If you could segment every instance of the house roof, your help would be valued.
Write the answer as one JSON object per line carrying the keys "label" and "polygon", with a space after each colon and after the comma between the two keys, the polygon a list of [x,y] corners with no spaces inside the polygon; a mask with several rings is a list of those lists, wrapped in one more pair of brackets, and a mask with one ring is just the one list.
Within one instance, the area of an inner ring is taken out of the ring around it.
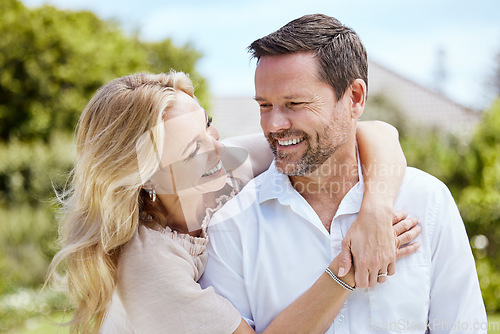
{"label": "house roof", "polygon": [[[381,94],[390,99],[393,104],[412,122],[427,127],[435,127],[443,130],[444,132],[468,136],[473,130],[481,118],[481,113],[463,106],[453,101],[437,91],[414,82],[379,64],[370,60],[369,69],[369,90],[368,97]],[[369,109],[364,111],[369,113]]]}

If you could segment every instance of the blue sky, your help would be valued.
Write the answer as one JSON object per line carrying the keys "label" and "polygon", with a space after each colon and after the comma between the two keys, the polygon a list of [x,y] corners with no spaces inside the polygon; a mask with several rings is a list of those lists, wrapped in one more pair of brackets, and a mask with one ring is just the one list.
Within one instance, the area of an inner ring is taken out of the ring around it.
{"label": "blue sky", "polygon": [[464,105],[477,108],[488,107],[492,97],[488,87],[488,81],[494,68],[494,56],[500,53],[500,0],[368,0],[348,1],[326,0],[287,0],[222,1],[116,0],[22,0],[28,6],[37,6],[47,3],[66,9],[89,9],[105,19],[117,19],[127,31],[137,31],[143,39],[154,40],[170,38],[179,45],[189,42],[204,54],[198,65],[199,70],[209,81],[212,93],[218,95],[253,95],[253,75],[255,64],[250,59],[245,49],[252,41],[277,29],[291,20],[305,14],[322,13],[335,17],[358,32],[366,47],[370,58],[402,75],[423,85],[434,88],[438,49],[443,49],[446,80],[439,85],[447,96]]}

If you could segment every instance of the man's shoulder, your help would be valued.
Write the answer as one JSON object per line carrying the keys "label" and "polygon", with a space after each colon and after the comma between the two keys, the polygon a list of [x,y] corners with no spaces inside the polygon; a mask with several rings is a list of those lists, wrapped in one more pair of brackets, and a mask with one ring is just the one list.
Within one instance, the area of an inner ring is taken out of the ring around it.
{"label": "man's shoulder", "polygon": [[419,211],[427,210],[446,203],[449,204],[454,203],[454,200],[449,189],[442,181],[428,173],[416,168],[408,167],[405,174],[400,190],[397,201],[400,203],[404,203],[404,207],[420,208]]}
{"label": "man's shoulder", "polygon": [[424,192],[440,190],[447,189],[447,186],[440,180],[434,176],[426,172],[416,168],[412,167],[407,167],[404,179],[402,184],[401,189],[406,190],[406,189],[417,190],[417,188],[419,192]]}

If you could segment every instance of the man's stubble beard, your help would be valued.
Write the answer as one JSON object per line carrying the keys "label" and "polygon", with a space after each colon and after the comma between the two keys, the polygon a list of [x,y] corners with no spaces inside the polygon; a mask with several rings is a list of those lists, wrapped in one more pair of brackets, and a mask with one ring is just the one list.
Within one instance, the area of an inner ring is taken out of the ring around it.
{"label": "man's stubble beard", "polygon": [[[316,139],[314,143],[311,142],[311,137],[302,131],[296,130],[285,130],[279,133],[271,133],[266,136],[276,160],[276,167],[279,172],[289,176],[303,176],[311,173],[315,171],[327,161],[336,151],[340,147],[347,141],[348,135],[347,131],[343,131],[345,127],[336,131],[332,125],[328,124],[320,131],[316,132]],[[306,152],[300,157],[294,161],[286,162],[290,155],[284,152],[278,152],[276,147],[278,139],[293,136],[299,136],[304,137],[307,144]]]}

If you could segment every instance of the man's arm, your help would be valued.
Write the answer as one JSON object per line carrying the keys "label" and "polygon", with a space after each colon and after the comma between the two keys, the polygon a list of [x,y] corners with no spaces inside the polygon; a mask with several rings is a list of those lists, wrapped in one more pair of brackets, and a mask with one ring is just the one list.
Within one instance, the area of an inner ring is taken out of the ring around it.
{"label": "man's arm", "polygon": [[398,132],[394,127],[386,123],[378,121],[358,122],[356,137],[363,171],[365,187],[362,204],[358,217],[352,225],[342,242],[339,273],[340,278],[351,269],[351,261],[355,268],[355,276],[356,286],[363,288],[376,286],[377,281],[381,283],[385,281],[385,277],[378,277],[378,273],[386,273],[392,276],[395,272],[395,246],[394,233],[391,226],[394,204],[403,178],[406,165],[406,160],[398,139]]}
{"label": "man's arm", "polygon": [[464,225],[457,207],[451,194],[445,185],[441,183],[441,187],[429,195],[432,208],[428,210],[427,217],[428,233],[430,241],[431,253],[431,284],[429,314],[429,325],[430,333],[486,333],[487,321],[485,309],[478,280],[474,259]]}

